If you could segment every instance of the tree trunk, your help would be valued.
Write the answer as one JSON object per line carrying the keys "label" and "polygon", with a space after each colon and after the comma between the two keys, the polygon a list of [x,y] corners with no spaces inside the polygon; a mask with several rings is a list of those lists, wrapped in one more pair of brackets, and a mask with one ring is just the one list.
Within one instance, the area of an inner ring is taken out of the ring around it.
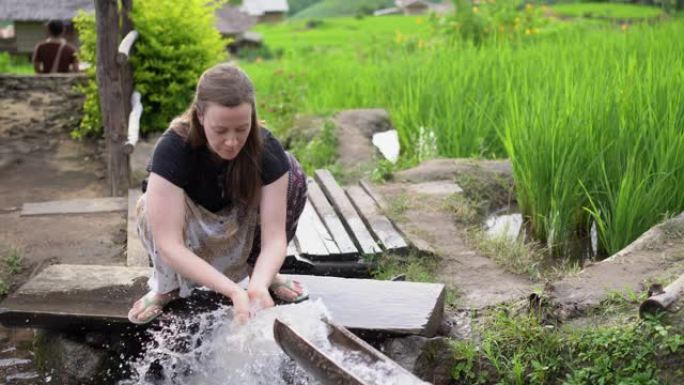
{"label": "tree trunk", "polygon": [[121,81],[121,71],[116,62],[119,40],[119,19],[117,5],[117,0],[95,0],[97,40],[97,67],[96,71],[102,117],[107,146],[108,160],[107,164],[110,189],[110,196],[124,196],[128,191],[130,170],[128,154],[124,150],[127,133],[127,117],[125,112]]}

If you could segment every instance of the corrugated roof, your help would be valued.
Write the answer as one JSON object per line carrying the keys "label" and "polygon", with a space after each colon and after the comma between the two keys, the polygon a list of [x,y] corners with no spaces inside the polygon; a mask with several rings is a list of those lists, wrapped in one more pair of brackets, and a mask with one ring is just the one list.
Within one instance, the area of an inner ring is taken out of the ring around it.
{"label": "corrugated roof", "polygon": [[0,20],[33,21],[44,21],[52,19],[69,20],[75,17],[78,11],[82,9],[89,12],[94,12],[94,0],[0,0]]}
{"label": "corrugated roof", "polygon": [[233,35],[242,33],[250,29],[257,21],[255,17],[249,15],[235,7],[229,5],[225,5],[222,7],[217,9],[215,13],[216,17],[215,26],[222,34],[228,34]]}
{"label": "corrugated roof", "polygon": [[244,0],[241,9],[251,16],[261,16],[267,12],[288,12],[289,6],[287,0]]}

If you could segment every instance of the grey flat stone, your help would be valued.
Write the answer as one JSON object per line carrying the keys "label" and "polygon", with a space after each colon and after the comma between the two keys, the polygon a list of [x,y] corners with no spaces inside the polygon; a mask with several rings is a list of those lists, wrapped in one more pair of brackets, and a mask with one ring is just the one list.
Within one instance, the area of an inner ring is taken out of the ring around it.
{"label": "grey flat stone", "polygon": [[426,182],[417,184],[410,185],[410,190],[415,193],[421,194],[434,195],[447,195],[459,193],[463,192],[462,188],[457,184],[450,181],[434,181],[430,182]]}
{"label": "grey flat stone", "polygon": [[[151,272],[150,268],[136,267],[84,265],[53,265],[46,269],[0,303],[0,322],[8,326],[56,328],[88,322],[92,324],[128,324],[127,313],[134,301],[147,292],[146,280]],[[333,321],[355,331],[375,333],[381,332],[430,336],[435,334],[441,322],[444,305],[445,290],[442,284],[402,282],[295,275],[306,287],[312,300],[322,299],[331,312]]]}
{"label": "grey flat stone", "polygon": [[125,212],[127,209],[127,198],[113,197],[107,198],[75,199],[71,200],[53,201],[33,203],[24,203],[21,214],[21,216],[43,215],[74,214],[113,212],[118,211]]}
{"label": "grey flat stone", "polygon": [[5,299],[0,305],[0,322],[7,325],[22,326],[51,326],[51,320],[58,319],[62,321],[75,320],[82,318],[106,322],[127,322],[127,313],[134,301],[147,292],[147,279],[151,272],[151,268],[135,267],[91,265],[72,265],[62,264],[49,266]]}
{"label": "grey flat stone", "polygon": [[435,335],[443,316],[445,289],[444,284],[408,282],[384,281],[368,279],[361,279],[294,275],[293,277],[302,282],[308,291],[312,300],[321,298],[331,313],[333,321],[355,331],[382,331],[398,334],[431,336]]}

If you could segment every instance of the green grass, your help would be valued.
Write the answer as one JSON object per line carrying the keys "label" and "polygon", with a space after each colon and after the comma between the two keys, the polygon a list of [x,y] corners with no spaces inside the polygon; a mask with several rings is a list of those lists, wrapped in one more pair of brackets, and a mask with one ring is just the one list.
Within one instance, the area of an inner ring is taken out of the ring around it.
{"label": "green grass", "polygon": [[582,248],[593,220],[597,223],[601,253],[607,255],[619,250],[667,215],[684,210],[684,190],[676,187],[684,177],[684,62],[684,21],[680,18],[652,25],[640,24],[625,29],[605,23],[552,23],[537,33],[514,40],[497,40],[479,47],[459,41],[430,38],[430,26],[420,17],[397,17],[397,24],[348,19],[324,21],[320,29],[304,30],[294,24],[264,28],[267,44],[285,48],[287,53],[279,60],[243,64],[256,83],[262,116],[284,129],[288,117],[296,113],[328,114],[346,108],[386,107],[399,133],[403,157],[423,160],[436,155],[452,157],[509,157],[513,165],[518,205],[528,220],[533,234],[558,256]]}
{"label": "green grass", "polygon": [[276,24],[258,24],[254,30],[262,34],[265,42],[271,49],[278,50],[293,51],[303,53],[309,52],[320,53],[324,51],[347,52],[351,50],[364,50],[375,44],[385,44],[392,41],[398,32],[405,35],[416,34],[427,37],[430,32],[426,17],[416,16],[387,16],[385,17],[371,17],[359,19],[351,17],[338,17],[319,20],[314,28],[307,27],[307,21],[299,20],[289,20],[285,22]]}
{"label": "green grass", "polygon": [[603,18],[619,20],[634,20],[655,18],[660,16],[664,13],[660,8],[649,6],[613,3],[571,3],[567,4],[558,4],[551,6],[552,10],[559,15],[563,16],[576,17]]}
{"label": "green grass", "polygon": [[0,73],[11,74],[33,74],[34,70],[33,66],[27,58],[22,57],[12,56],[5,52],[0,52]]}
{"label": "green grass", "polygon": [[459,383],[478,384],[528,384],[533,385],[554,384],[577,385],[610,384],[657,385],[677,383],[663,380],[667,378],[667,361],[681,359],[684,348],[684,336],[666,323],[656,320],[643,321],[631,319],[585,328],[560,328],[551,324],[543,325],[539,316],[512,313],[512,309],[500,309],[486,313],[477,328],[480,335],[479,343],[461,340],[454,343],[454,352],[457,362],[452,371],[453,378]]}
{"label": "green grass", "polygon": [[351,16],[359,14],[371,14],[375,10],[390,7],[394,5],[394,0],[323,0],[310,6],[295,14],[292,18],[299,19],[324,18],[328,17]]}

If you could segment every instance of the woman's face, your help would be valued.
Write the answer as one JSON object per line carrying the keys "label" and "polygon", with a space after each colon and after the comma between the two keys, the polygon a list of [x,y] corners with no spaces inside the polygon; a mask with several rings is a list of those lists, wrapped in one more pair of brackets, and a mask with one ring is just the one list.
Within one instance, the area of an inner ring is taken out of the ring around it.
{"label": "woman's face", "polygon": [[221,158],[225,160],[230,160],[235,159],[245,144],[250,132],[251,125],[252,109],[250,103],[243,103],[234,107],[227,107],[212,103],[209,103],[206,109],[198,117],[204,129],[209,148]]}

